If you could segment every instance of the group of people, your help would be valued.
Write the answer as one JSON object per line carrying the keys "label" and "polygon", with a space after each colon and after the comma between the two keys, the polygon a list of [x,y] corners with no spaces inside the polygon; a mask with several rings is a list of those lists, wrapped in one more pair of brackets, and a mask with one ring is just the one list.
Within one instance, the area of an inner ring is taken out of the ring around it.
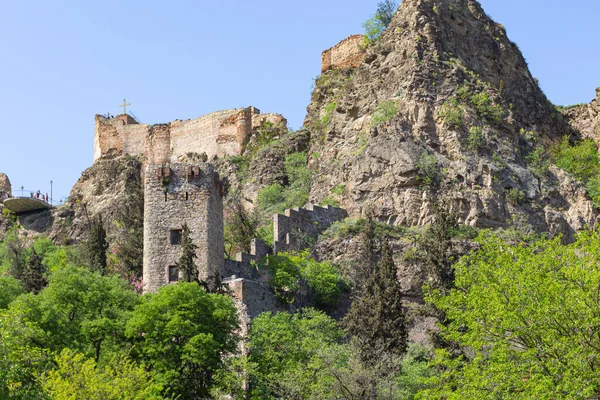
{"label": "group of people", "polygon": [[31,198],[34,198],[39,199],[47,203],[49,203],[49,196],[47,192],[44,196],[44,193],[43,195],[39,189],[36,193],[31,192]]}

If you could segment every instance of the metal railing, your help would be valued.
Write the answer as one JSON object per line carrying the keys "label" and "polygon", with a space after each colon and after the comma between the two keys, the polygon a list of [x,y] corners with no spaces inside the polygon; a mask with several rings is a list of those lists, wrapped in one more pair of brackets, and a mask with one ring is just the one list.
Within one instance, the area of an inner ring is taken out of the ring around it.
{"label": "metal railing", "polygon": [[53,200],[49,194],[39,191],[35,191],[24,189],[13,190],[10,198],[19,198],[30,199],[28,198],[39,200],[50,205],[59,204]]}

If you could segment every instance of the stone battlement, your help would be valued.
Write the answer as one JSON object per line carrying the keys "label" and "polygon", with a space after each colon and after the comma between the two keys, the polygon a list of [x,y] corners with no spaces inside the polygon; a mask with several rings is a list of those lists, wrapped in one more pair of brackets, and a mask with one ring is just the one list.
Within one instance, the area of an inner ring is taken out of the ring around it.
{"label": "stone battlement", "polygon": [[317,239],[319,235],[336,222],[344,219],[348,217],[347,211],[341,208],[329,206],[322,207],[314,205],[310,205],[305,208],[297,208],[285,210],[284,214],[274,214],[274,253],[294,251],[299,251],[306,247]]}
{"label": "stone battlement", "polygon": [[321,72],[323,73],[329,70],[337,68],[356,68],[362,63],[364,51],[360,48],[364,39],[364,35],[352,35],[343,40],[333,47],[322,52]]}
{"label": "stone battlement", "polygon": [[147,163],[154,163],[177,162],[179,158],[188,153],[206,153],[209,158],[215,156],[236,155],[240,154],[246,141],[254,129],[258,128],[263,122],[280,123],[287,124],[286,118],[278,114],[262,114],[254,107],[214,112],[192,120],[176,120],[166,124],[158,124],[154,125],[140,124],[128,114],[122,114],[114,118],[107,118],[101,115],[96,115],[95,120],[94,153],[94,161],[103,156],[113,154],[143,155]]}

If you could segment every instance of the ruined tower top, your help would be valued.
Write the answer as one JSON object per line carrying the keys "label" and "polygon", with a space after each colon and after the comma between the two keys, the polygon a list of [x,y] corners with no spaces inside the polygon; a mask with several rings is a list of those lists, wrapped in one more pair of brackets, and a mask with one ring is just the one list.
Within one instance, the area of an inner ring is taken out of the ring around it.
{"label": "ruined tower top", "polygon": [[145,291],[155,291],[160,287],[180,279],[177,264],[182,252],[180,244],[183,224],[188,224],[192,241],[196,246],[196,262],[199,272],[199,279],[204,280],[222,272],[224,261],[223,213],[222,206],[223,186],[218,174],[210,163],[187,164],[179,163],[168,163],[164,164],[147,164],[145,168],[144,185],[144,233],[143,278]]}

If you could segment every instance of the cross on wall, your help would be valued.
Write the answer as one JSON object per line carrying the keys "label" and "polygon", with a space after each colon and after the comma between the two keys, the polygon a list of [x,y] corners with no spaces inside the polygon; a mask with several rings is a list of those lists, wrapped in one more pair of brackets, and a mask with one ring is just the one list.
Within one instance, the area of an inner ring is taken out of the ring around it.
{"label": "cross on wall", "polygon": [[128,103],[127,103],[125,98],[124,97],[123,104],[119,105],[119,107],[123,107],[124,109],[124,113],[122,114],[127,114],[126,107],[132,105]]}

